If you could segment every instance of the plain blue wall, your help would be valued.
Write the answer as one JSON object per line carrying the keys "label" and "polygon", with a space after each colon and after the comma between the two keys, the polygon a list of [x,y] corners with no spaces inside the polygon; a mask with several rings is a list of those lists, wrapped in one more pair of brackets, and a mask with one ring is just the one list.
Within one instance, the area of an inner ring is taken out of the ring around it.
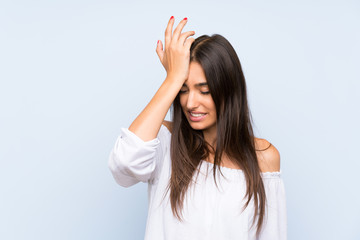
{"label": "plain blue wall", "polygon": [[250,105],[255,122],[255,131],[258,137],[266,138],[277,147],[281,155],[281,164],[287,195],[289,240],[337,239],[360,239],[359,225],[360,219],[359,167],[359,125],[360,7],[359,1],[221,1],[134,1],[86,0],[48,1],[23,1],[1,1],[0,6],[0,198],[0,239],[70,239],[143,239],[147,214],[147,184],[141,183],[126,189],[115,184],[107,165],[109,154],[122,127],[128,127],[150,100],[166,76],[155,50],[158,38],[164,41],[164,31],[170,16],[175,15],[175,26],[184,17],[190,18],[183,31],[196,30],[196,36],[217,33],[226,37],[237,51],[247,80]]}

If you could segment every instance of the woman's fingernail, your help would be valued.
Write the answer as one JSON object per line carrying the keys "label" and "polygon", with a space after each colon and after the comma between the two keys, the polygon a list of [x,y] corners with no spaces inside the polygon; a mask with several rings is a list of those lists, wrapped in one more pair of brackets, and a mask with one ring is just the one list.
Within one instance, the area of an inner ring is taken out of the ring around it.
{"label": "woman's fingernail", "polygon": [[173,16],[172,15],[170,19],[173,19],[175,17]]}
{"label": "woman's fingernail", "polygon": [[159,43],[159,39],[157,42],[157,46]]}
{"label": "woman's fingernail", "polygon": [[187,17],[185,17],[184,20],[187,20]]}

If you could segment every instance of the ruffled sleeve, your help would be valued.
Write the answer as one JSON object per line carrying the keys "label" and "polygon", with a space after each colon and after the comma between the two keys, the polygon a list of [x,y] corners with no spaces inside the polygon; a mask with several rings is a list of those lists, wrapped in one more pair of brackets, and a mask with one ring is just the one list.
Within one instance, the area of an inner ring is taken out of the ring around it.
{"label": "ruffled sleeve", "polygon": [[266,195],[267,200],[266,213],[264,223],[261,233],[258,240],[287,240],[287,221],[286,200],[285,189],[283,180],[281,177],[281,172],[266,172],[261,174],[263,179]]}
{"label": "ruffled sleeve", "polygon": [[115,144],[109,156],[108,166],[114,178],[118,184],[124,187],[129,187],[139,182],[146,182],[153,181],[157,176],[158,170],[163,160],[165,151],[165,146],[167,139],[165,126],[161,125],[159,132],[156,138],[148,141],[144,141],[127,128],[121,128],[120,133],[116,140]]}

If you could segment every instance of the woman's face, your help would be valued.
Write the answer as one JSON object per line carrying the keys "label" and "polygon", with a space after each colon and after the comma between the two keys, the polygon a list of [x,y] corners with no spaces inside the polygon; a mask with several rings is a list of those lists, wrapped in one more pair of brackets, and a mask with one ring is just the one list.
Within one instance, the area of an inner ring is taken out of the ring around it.
{"label": "woman's face", "polygon": [[193,129],[200,130],[204,130],[212,133],[216,131],[216,110],[214,102],[209,91],[205,74],[200,64],[196,62],[191,62],[189,69],[189,76],[183,85],[180,91],[179,95],[180,99],[180,103],[183,111],[190,125]]}

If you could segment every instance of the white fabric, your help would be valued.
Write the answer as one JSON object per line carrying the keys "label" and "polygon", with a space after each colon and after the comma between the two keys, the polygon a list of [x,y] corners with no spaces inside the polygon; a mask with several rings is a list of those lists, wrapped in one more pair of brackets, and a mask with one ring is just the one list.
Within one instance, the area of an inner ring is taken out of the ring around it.
{"label": "white fabric", "polygon": [[[109,157],[109,167],[117,183],[124,187],[129,187],[141,181],[148,183],[148,195],[149,205],[147,222],[145,234],[145,240],[230,240],[255,240],[256,224],[251,228],[254,211],[254,205],[252,201],[242,213],[241,209],[245,201],[246,185],[244,174],[241,170],[221,167],[222,172],[225,178],[217,171],[216,181],[219,188],[215,185],[212,169],[215,165],[203,160],[199,166],[200,172],[197,178],[195,173],[194,179],[197,183],[191,185],[184,201],[183,222],[178,221],[173,215],[169,200],[170,190],[162,202],[163,195],[171,175],[170,143],[171,134],[166,127],[162,125],[156,138],[146,142],[126,128],[121,128],[121,132]],[[286,204],[284,185],[280,172],[268,172],[262,174],[267,200],[267,209],[263,231],[257,240],[285,240],[287,236],[287,227]]]}

